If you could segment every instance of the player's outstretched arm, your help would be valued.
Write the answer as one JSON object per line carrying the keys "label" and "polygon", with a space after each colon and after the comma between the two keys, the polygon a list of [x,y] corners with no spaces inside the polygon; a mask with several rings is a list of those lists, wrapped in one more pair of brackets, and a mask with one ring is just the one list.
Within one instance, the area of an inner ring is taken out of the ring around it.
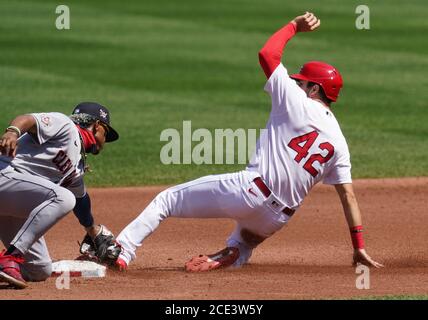
{"label": "player's outstretched arm", "polygon": [[15,157],[17,149],[17,141],[20,136],[27,132],[34,134],[37,132],[36,121],[33,116],[29,115],[20,115],[13,120],[8,127],[3,135],[0,139],[0,154],[12,157]]}
{"label": "player's outstretched arm", "polygon": [[307,32],[316,30],[320,25],[320,20],[312,13],[307,12],[306,14],[297,17],[270,37],[259,53],[259,62],[264,71],[267,78],[269,79],[272,74],[279,64],[280,64],[284,48],[290,39],[298,32]]}
{"label": "player's outstretched arm", "polygon": [[341,200],[347,222],[350,229],[352,241],[354,249],[354,253],[353,258],[354,265],[358,263],[378,268],[383,267],[383,265],[373,260],[367,253],[364,248],[363,234],[361,214],[359,208],[356,198],[354,193],[352,184],[341,184],[335,185],[336,190]]}

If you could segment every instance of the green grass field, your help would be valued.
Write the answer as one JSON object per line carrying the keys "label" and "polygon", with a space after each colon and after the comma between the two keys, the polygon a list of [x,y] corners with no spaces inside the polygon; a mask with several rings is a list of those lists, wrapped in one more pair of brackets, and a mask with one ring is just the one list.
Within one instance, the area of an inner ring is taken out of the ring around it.
{"label": "green grass field", "polygon": [[1,108],[0,127],[5,127],[14,116],[22,113],[42,111],[57,111],[69,113],[77,102],[88,100],[103,103],[112,110],[113,124],[121,134],[120,142],[109,145],[103,154],[90,160],[94,172],[86,177],[90,186],[170,184],[213,173],[230,172],[241,169],[244,165],[162,165],[158,155],[163,144],[158,138],[164,128],[181,128],[183,120],[191,120],[193,128],[263,128],[268,116],[270,100],[263,90],[265,78],[258,64],[257,52],[273,32],[306,9],[315,12],[323,20],[319,32],[299,35],[289,43],[283,61],[292,72],[307,60],[325,60],[337,66],[344,76],[345,86],[340,101],[334,109],[349,144],[352,157],[354,178],[373,177],[424,176],[428,175],[428,114],[427,110],[428,62],[426,34],[428,28],[426,0],[397,1],[365,1],[371,10],[371,30],[363,31],[355,29],[355,9],[359,1],[330,0],[326,1],[232,0],[200,1],[196,0],[70,1],[71,17],[71,30],[58,31],[55,27],[57,1],[19,1],[0,2],[0,102]]}

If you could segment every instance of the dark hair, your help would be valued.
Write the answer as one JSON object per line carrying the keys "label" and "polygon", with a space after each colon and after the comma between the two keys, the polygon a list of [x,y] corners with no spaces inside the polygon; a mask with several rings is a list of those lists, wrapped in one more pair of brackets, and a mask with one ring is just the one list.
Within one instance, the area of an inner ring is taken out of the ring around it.
{"label": "dark hair", "polygon": [[319,90],[318,94],[319,94],[321,100],[327,104],[329,105],[334,101],[330,99],[326,96],[326,95],[322,86],[314,82],[308,82],[307,87],[308,88],[310,89],[311,88],[315,85],[317,85],[319,86]]}

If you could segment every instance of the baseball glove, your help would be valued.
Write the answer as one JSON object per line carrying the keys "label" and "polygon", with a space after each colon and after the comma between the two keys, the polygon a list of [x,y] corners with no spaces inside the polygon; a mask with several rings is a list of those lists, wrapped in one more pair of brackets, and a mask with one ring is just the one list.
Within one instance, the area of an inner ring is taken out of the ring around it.
{"label": "baseball glove", "polygon": [[83,255],[79,257],[78,260],[86,260],[95,261],[109,265],[113,265],[117,259],[121,251],[121,247],[115,240],[113,233],[107,229],[104,225],[100,225],[100,230],[96,237],[92,239],[87,233],[80,245],[80,253]]}

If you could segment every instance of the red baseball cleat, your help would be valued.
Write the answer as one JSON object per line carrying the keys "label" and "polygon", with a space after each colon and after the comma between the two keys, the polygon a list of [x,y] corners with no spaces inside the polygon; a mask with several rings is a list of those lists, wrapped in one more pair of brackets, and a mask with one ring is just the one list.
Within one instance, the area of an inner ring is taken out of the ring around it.
{"label": "red baseball cleat", "polygon": [[22,257],[13,255],[4,255],[4,250],[0,255],[0,281],[8,283],[18,289],[23,289],[27,287],[27,283],[25,281],[22,277],[20,269],[20,265],[25,261]]}
{"label": "red baseball cleat", "polygon": [[184,265],[187,272],[199,272],[208,271],[216,269],[223,268],[230,266],[239,258],[239,249],[234,247],[228,247],[214,254],[210,255],[199,255],[198,257],[194,257]]}
{"label": "red baseball cleat", "polygon": [[122,272],[126,270],[128,266],[126,262],[123,259],[119,258],[115,261],[115,266],[118,270]]}

